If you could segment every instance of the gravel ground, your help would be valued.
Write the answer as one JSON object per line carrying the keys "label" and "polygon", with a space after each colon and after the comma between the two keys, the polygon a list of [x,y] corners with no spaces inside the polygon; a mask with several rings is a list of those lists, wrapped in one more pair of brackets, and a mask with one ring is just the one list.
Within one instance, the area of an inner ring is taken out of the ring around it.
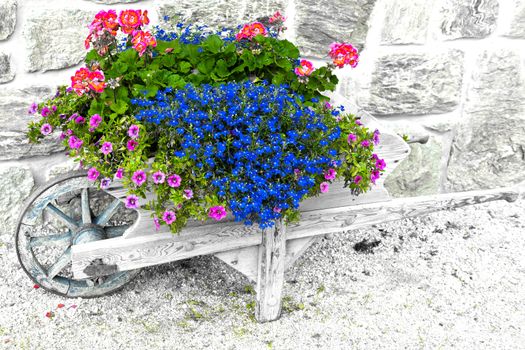
{"label": "gravel ground", "polygon": [[[380,225],[371,229],[338,234],[329,239],[321,239],[308,250],[286,274],[284,309],[281,320],[261,325],[253,321],[253,290],[247,280],[222,262],[212,257],[201,257],[145,269],[137,279],[113,296],[90,300],[66,299],[35,289],[16,261],[12,237],[0,235],[0,348],[41,349],[263,349],[374,349],[378,348],[431,349],[525,349],[525,200],[513,203],[497,202],[438,213],[415,219]],[[54,317],[46,318],[47,311],[54,311]]]}

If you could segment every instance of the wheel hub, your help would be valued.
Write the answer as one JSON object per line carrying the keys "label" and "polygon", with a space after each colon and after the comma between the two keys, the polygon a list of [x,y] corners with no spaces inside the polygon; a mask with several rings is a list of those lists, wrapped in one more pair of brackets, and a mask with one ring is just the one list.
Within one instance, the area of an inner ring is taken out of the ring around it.
{"label": "wheel hub", "polygon": [[101,226],[93,224],[85,224],[75,233],[72,241],[73,245],[87,243],[100,240],[107,238],[105,230]]}

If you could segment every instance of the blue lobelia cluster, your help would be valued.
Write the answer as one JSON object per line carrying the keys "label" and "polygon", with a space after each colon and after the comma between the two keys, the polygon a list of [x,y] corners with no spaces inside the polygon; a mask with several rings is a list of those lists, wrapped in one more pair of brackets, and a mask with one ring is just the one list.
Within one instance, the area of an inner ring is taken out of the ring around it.
{"label": "blue lobelia cluster", "polygon": [[333,118],[329,113],[325,114],[304,104],[304,99],[285,86],[270,85],[265,82],[255,84],[248,81],[240,83],[232,82],[217,86],[203,85],[196,87],[189,85],[180,90],[166,89],[158,92],[154,99],[135,99],[131,102],[138,106],[139,111],[135,118],[162,132],[169,134],[176,145],[172,150],[175,157],[184,157],[193,161],[195,171],[205,175],[218,197],[226,202],[237,220],[247,223],[258,222],[261,228],[270,227],[275,219],[280,218],[283,211],[297,209],[301,200],[309,193],[316,194],[324,171],[329,168],[340,164],[337,151],[329,146],[342,135],[338,126],[329,127],[326,118]]}

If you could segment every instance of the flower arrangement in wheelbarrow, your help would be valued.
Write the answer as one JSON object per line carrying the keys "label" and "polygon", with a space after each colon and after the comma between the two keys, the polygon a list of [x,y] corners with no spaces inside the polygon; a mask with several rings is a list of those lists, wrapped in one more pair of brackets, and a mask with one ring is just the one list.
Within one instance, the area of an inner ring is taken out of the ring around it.
{"label": "flower arrangement in wheelbarrow", "polygon": [[222,220],[230,213],[234,219],[248,225],[256,223],[262,228],[271,227],[276,220],[294,221],[299,218],[299,205],[302,200],[330,191],[330,185],[340,178],[355,196],[370,189],[385,168],[385,162],[374,153],[374,147],[379,141],[379,132],[369,130],[341,106],[332,106],[323,92],[335,90],[338,80],[332,71],[347,66],[355,67],[358,62],[358,51],[348,43],[333,43],[328,50],[332,63],[316,68],[309,60],[301,59],[298,47],[279,37],[284,29],[284,18],[280,13],[243,26],[213,30],[205,26],[176,24],[171,31],[159,28],[147,29],[149,22],[147,11],[136,10],[100,11],[89,26],[90,32],[85,42],[87,53],[85,63],[71,78],[71,85],[59,87],[55,96],[40,104],[31,106],[30,111],[38,119],[30,123],[29,136],[34,143],[45,137],[59,138],[71,156],[82,163],[89,179],[105,189],[118,180],[127,188],[126,208],[139,208],[139,200],[151,192],[156,196],[142,207],[152,211],[155,226],[168,225],[173,232],[180,231],[190,218]]}

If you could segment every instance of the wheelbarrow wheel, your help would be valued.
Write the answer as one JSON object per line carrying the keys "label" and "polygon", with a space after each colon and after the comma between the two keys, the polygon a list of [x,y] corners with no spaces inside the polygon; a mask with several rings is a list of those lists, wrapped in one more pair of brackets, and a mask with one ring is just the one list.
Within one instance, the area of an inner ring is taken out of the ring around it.
{"label": "wheelbarrow wheel", "polygon": [[121,236],[134,222],[138,216],[137,212],[124,207],[119,200],[88,181],[85,172],[76,172],[58,178],[38,188],[26,202],[17,223],[15,235],[17,256],[24,271],[38,285],[49,292],[66,297],[94,298],[112,293],[120,289],[138,275],[141,270],[122,271],[106,276],[88,279],[74,279],[71,270],[71,249],[73,245]]}

